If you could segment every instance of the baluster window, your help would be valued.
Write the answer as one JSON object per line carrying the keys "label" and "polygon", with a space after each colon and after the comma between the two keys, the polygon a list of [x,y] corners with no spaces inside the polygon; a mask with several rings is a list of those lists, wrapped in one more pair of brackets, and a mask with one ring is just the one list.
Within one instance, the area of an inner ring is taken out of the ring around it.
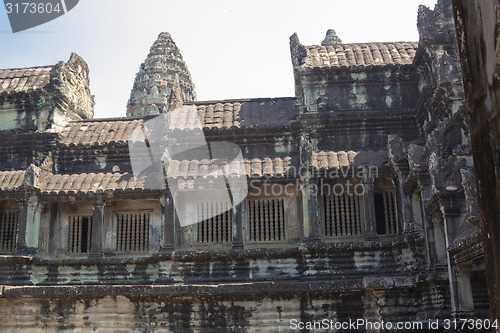
{"label": "baluster window", "polygon": [[337,237],[362,235],[364,232],[363,224],[361,220],[361,197],[355,194],[350,195],[344,193],[339,195],[333,194],[323,195],[324,203],[324,217],[323,228],[324,236],[329,237]]}
{"label": "baluster window", "polygon": [[197,223],[197,231],[196,242],[203,244],[230,243],[232,240],[232,222],[233,210],[230,202],[224,201],[201,201],[197,203],[197,213],[198,221],[202,221]]}
{"label": "baluster window", "polygon": [[91,244],[92,224],[92,220],[91,216],[69,216],[69,233],[68,242],[69,240],[68,248],[70,253],[89,253]]}
{"label": "baluster window", "polygon": [[117,252],[141,252],[148,251],[149,247],[149,234],[150,212],[127,212],[117,214]]}
{"label": "baluster window", "polygon": [[247,214],[249,221],[249,242],[268,242],[285,241],[285,227],[284,204],[284,199],[252,199],[247,201]]}
{"label": "baluster window", "polygon": [[4,212],[0,212],[0,252],[14,252],[16,245],[16,239],[18,219],[18,211],[6,211]]}

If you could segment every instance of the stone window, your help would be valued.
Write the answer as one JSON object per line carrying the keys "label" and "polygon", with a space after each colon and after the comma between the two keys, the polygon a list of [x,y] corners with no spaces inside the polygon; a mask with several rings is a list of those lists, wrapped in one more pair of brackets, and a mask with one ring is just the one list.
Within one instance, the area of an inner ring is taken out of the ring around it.
{"label": "stone window", "polygon": [[92,224],[92,216],[69,216],[69,227],[68,248],[70,253],[89,253],[91,244]]}
{"label": "stone window", "polygon": [[0,213],[0,252],[14,252],[16,245],[16,238],[18,219],[18,211],[5,211]]}
{"label": "stone window", "polygon": [[232,241],[232,221],[233,211],[231,208],[231,203],[224,201],[201,201],[197,203],[197,215],[199,223],[197,223],[197,235],[196,239],[198,243],[210,244],[211,243],[228,243]]}
{"label": "stone window", "polygon": [[285,228],[284,205],[284,200],[280,198],[278,199],[253,199],[247,200],[247,211],[249,231],[249,242],[268,242],[285,241]]}
{"label": "stone window", "polygon": [[358,195],[352,194],[350,195],[345,193],[340,195],[333,194],[323,195],[324,201],[324,223],[323,228],[324,236],[329,237],[356,236],[364,234],[363,225],[361,218],[361,199]]}
{"label": "stone window", "polygon": [[397,234],[398,219],[396,198],[395,191],[391,189],[387,189],[382,191],[376,191],[374,195],[375,197],[375,204],[376,226],[377,234],[382,235],[390,235]]}
{"label": "stone window", "polygon": [[117,214],[117,252],[139,252],[148,251],[149,247],[149,234],[150,212],[122,212]]}

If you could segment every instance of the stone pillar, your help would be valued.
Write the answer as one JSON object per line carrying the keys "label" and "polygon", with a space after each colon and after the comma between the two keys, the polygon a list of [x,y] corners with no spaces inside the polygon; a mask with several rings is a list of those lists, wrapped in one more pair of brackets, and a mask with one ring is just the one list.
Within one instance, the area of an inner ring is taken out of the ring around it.
{"label": "stone pillar", "polygon": [[26,242],[26,233],[28,214],[28,198],[19,198],[18,201],[19,207],[19,211],[17,229],[17,237],[16,252],[25,252],[27,247]]}
{"label": "stone pillar", "polygon": [[466,263],[455,266],[455,271],[457,279],[458,303],[458,310],[461,312],[468,312],[470,313],[474,311],[474,307],[472,290],[470,276],[472,265],[471,263]]}
{"label": "stone pillar", "polygon": [[[412,202],[410,198],[407,194],[404,189],[404,182],[410,172],[398,172],[397,177],[396,189],[395,189],[400,202],[401,208],[401,212],[402,232],[410,232],[414,231],[415,227],[415,219],[413,213],[412,206]],[[398,231],[401,229],[398,225]]]}
{"label": "stone pillar", "polygon": [[318,196],[318,191],[319,187],[317,178],[307,178],[302,185],[302,197],[305,202],[303,202],[303,208],[306,208],[304,212],[304,223],[307,223],[304,232],[308,231],[306,241],[313,242],[317,242],[321,241],[319,225],[320,219],[320,212]]}
{"label": "stone pillar", "polygon": [[444,221],[442,215],[438,213],[434,213],[431,218],[432,226],[432,238],[431,243],[435,246],[433,246],[435,258],[433,260],[434,265],[447,265],[447,254],[445,234],[444,227]]}
{"label": "stone pillar", "polygon": [[162,252],[173,252],[175,248],[175,216],[174,203],[170,191],[165,192],[164,217],[164,245],[162,248]]}
{"label": "stone pillar", "polygon": [[425,229],[424,228],[423,217],[422,210],[421,197],[419,192],[414,192],[411,197],[411,204],[413,220],[413,223],[416,229],[421,230]]}
{"label": "stone pillar", "polygon": [[18,199],[19,206],[18,229],[16,252],[29,253],[33,253],[37,252],[38,248],[40,221],[40,207],[38,199],[35,195],[27,195],[26,197]]}
{"label": "stone pillar", "polygon": [[363,212],[365,223],[365,236],[366,240],[372,240],[377,238],[376,223],[375,205],[374,190],[374,177],[366,177],[362,179],[364,189],[363,202]]}
{"label": "stone pillar", "polygon": [[233,206],[233,215],[232,232],[233,236],[232,241],[232,248],[235,249],[243,249],[244,245],[243,240],[243,216],[242,212],[243,208],[243,202],[242,202],[237,205]]}
{"label": "stone pillar", "polygon": [[101,199],[94,199],[92,202],[92,208],[93,212],[92,219],[92,232],[91,247],[89,257],[97,258],[103,256],[102,246],[103,242],[103,234],[105,211],[105,201]]}

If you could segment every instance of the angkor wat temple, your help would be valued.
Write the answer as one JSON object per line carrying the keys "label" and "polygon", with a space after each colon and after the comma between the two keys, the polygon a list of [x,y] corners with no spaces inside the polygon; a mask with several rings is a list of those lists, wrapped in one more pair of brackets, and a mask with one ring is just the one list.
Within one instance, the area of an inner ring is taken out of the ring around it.
{"label": "angkor wat temple", "polygon": [[[294,97],[197,101],[194,83],[180,52],[169,33],[161,33],[136,75],[125,118],[93,119],[93,105],[87,64],[77,54],[52,66],[0,70],[0,330],[87,331],[225,331],[295,331],[292,322],[313,323],[324,319],[340,322],[361,319],[372,322],[424,322],[454,318],[486,318],[490,316],[481,225],[461,65],[451,0],[439,0],[434,10],[421,6],[418,13],[419,42],[345,43],[330,29],[321,45],[304,46],[295,33],[289,39],[295,83]],[[219,168],[215,159],[172,159],[176,178],[163,177],[163,186],[149,187],[146,177],[134,177],[129,149],[131,134],[151,119],[184,107],[196,108],[207,143],[230,142],[240,146],[244,170],[249,186],[245,201],[225,207],[210,190],[207,171]],[[176,197],[184,192],[199,223],[181,226]],[[173,181],[183,184],[175,194],[170,190]],[[374,328],[355,331],[380,332]]]}

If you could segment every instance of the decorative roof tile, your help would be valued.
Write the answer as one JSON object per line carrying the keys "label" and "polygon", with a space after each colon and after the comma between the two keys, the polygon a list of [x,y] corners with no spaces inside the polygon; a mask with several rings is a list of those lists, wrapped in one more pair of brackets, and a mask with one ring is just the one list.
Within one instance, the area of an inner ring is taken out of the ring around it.
{"label": "decorative roof tile", "polygon": [[50,83],[50,73],[54,66],[44,66],[42,67],[36,67],[13,69],[0,69],[0,93],[23,92],[27,91],[31,89],[35,90],[43,87]]}
{"label": "decorative roof tile", "polygon": [[307,52],[304,61],[304,65],[308,67],[328,67],[335,68],[360,66],[365,67],[393,65],[405,65],[412,64],[418,46],[418,42],[391,42],[389,43],[363,43],[343,44],[306,46]]}
{"label": "decorative roof tile", "polygon": [[89,173],[87,174],[68,174],[54,175],[47,180],[47,184],[42,190],[43,193],[50,194],[57,194],[61,193],[72,194],[80,194],[101,192],[108,191],[121,191],[144,190],[144,179],[142,178],[137,179],[132,174],[126,173]]}
{"label": "decorative roof tile", "polygon": [[[237,127],[284,126],[292,122],[298,113],[295,107],[295,98],[275,98],[271,99],[255,99],[200,102],[195,102],[203,128],[214,129]],[[76,121],[67,125],[61,136],[61,142],[65,145],[100,145],[114,143],[126,143],[131,132],[153,116],[144,117],[99,119]],[[183,119],[175,123],[187,125],[194,124],[195,119]]]}
{"label": "decorative roof tile", "polygon": [[1,171],[0,174],[0,190],[4,191],[9,190],[14,190],[20,188],[24,183],[24,181],[26,173],[25,171]]}
{"label": "decorative roof tile", "polygon": [[144,120],[143,118],[118,118],[116,119],[100,119],[80,121],[73,122],[66,126],[66,127],[62,134],[61,143],[65,145],[96,145],[124,142],[127,142],[130,134],[135,128],[142,125]]}
{"label": "decorative roof tile", "polygon": [[389,161],[387,151],[351,151],[331,151],[313,152],[311,164],[314,168],[336,168],[352,166],[371,165],[379,165]]}
{"label": "decorative roof tile", "polygon": [[[267,157],[263,158],[244,159],[242,163],[234,161],[225,165],[218,165],[216,160],[193,160],[189,161],[185,160],[181,161],[176,160],[172,160],[169,165],[168,173],[170,178],[194,178],[203,177],[203,178],[234,175],[239,176],[245,174],[251,177],[276,176],[285,175],[290,169],[292,165],[292,157]],[[228,174],[221,170],[229,170]]]}

